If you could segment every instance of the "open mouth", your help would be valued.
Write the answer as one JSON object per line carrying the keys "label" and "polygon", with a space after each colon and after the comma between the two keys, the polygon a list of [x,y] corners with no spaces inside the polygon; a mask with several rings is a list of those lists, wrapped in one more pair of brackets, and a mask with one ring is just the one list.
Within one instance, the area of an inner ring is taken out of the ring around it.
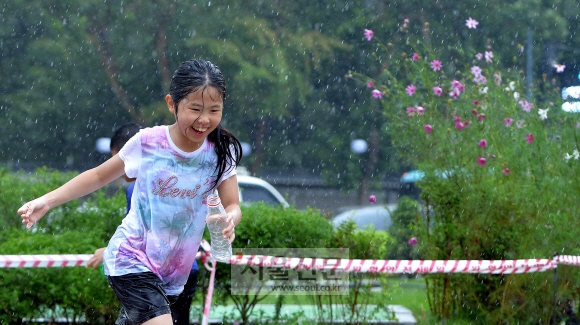
{"label": "open mouth", "polygon": [[192,127],[192,129],[196,135],[200,135],[204,133],[207,129],[208,128],[200,128]]}

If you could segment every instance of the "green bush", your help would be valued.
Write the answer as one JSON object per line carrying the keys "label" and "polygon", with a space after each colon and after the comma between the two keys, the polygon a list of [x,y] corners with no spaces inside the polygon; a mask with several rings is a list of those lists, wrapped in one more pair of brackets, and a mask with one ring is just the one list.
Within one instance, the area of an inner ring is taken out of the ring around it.
{"label": "green bush", "polygon": [[[422,191],[421,198],[428,212],[417,237],[422,258],[441,260],[489,260],[551,258],[554,251],[569,254],[577,249],[580,232],[574,225],[579,213],[580,188],[577,183],[579,149],[578,140],[579,120],[577,115],[561,110],[562,99],[555,80],[539,79],[529,90],[517,67],[522,65],[514,47],[513,67],[502,67],[493,46],[494,42],[476,30],[463,29],[473,37],[473,46],[442,49],[431,45],[429,23],[418,28],[405,26],[389,36],[389,43],[377,42],[373,55],[378,61],[372,76],[350,73],[368,88],[368,99],[376,102],[389,122],[388,132],[401,156],[426,174],[418,184]],[[552,274],[548,272],[528,275],[496,275],[438,274],[426,276],[429,302],[432,313],[443,319],[456,318],[487,324],[544,323],[552,318],[552,297],[549,293]],[[560,294],[577,298],[580,283],[577,277],[561,274],[566,286],[559,287]],[[453,57],[445,57],[440,53],[452,53]],[[523,97],[529,92],[535,97]]]}
{"label": "green bush", "polygon": [[[57,316],[67,316],[74,320],[85,319],[91,323],[97,323],[105,321],[109,324],[115,318],[120,307],[104,276],[97,270],[79,267],[57,268],[16,268],[0,269],[0,321],[8,324],[26,318],[35,318],[39,317],[47,319]],[[68,231],[63,234],[56,235],[36,233],[22,231],[18,233],[6,234],[6,240],[0,246],[0,252],[4,255],[35,254],[67,254],[92,253],[96,247],[102,244],[100,239],[88,235],[84,232],[76,231]]]}
{"label": "green bush", "polygon": [[425,222],[424,218],[421,215],[421,210],[418,202],[406,196],[404,196],[398,201],[396,210],[392,211],[391,216],[393,223],[389,229],[389,233],[393,238],[393,243],[388,249],[387,259],[408,260],[419,259],[419,252],[417,248],[409,243],[409,239],[419,236],[419,224]]}
{"label": "green bush", "polygon": [[[248,248],[321,248],[328,247],[333,235],[333,229],[330,223],[316,210],[308,209],[303,211],[291,208],[275,207],[262,203],[242,206],[243,219],[236,229],[236,238],[233,244],[234,250]],[[250,313],[255,305],[264,298],[257,295],[231,295],[231,267],[226,264],[218,263],[215,282],[216,294],[224,303],[230,299],[234,301],[241,315],[243,321],[247,321]],[[203,236],[210,242],[207,230]]]}
{"label": "green bush", "polygon": [[313,209],[301,210],[290,208],[286,209],[282,207],[272,207],[266,204],[260,203],[242,207],[243,219],[239,226],[236,228],[237,234],[236,240],[233,246],[243,248],[297,248],[326,247],[332,237],[333,229],[329,222],[321,215],[319,211]]}
{"label": "green bush", "polygon": [[[55,188],[74,176],[74,173],[63,173],[40,169],[33,174],[0,172],[0,183],[6,190],[0,198],[0,208],[4,225],[0,235],[0,255],[54,254],[92,254],[96,248],[105,246],[125,213],[125,197],[122,191],[111,197],[105,197],[104,191],[98,191],[82,202],[75,200],[52,210],[29,231],[25,230],[16,211],[22,204]],[[80,267],[67,267],[65,268],[8,268],[0,269],[0,323],[17,323],[26,318],[48,318],[59,316],[67,316],[75,320],[85,319],[91,323],[113,322],[120,308],[115,297],[106,280],[99,271]]]}
{"label": "green bush", "polygon": [[[349,277],[350,286],[348,295],[329,295],[321,294],[314,297],[314,301],[318,308],[318,321],[331,323],[340,318],[350,324],[357,324],[362,322],[374,320],[377,312],[385,309],[390,290],[386,282],[387,275],[380,273],[368,273],[350,272]],[[338,226],[334,233],[330,248],[348,248],[349,259],[374,260],[382,260],[386,258],[389,247],[395,244],[389,233],[377,230],[371,227],[366,229],[359,229],[352,219]],[[373,287],[381,287],[380,295],[370,293]],[[377,309],[371,310],[368,306],[372,296]],[[331,313],[332,309],[338,311],[338,315]],[[337,306],[331,309],[333,305]]]}
{"label": "green bush", "polygon": [[[56,188],[77,174],[71,173],[63,173],[49,170],[45,168],[41,168],[32,173],[21,172],[17,173],[11,173],[6,169],[0,169],[0,185],[2,189],[2,195],[0,195],[0,219],[4,229],[9,228],[22,228],[21,220],[16,212],[23,204]],[[63,210],[78,205],[78,201],[73,201],[62,206]]]}

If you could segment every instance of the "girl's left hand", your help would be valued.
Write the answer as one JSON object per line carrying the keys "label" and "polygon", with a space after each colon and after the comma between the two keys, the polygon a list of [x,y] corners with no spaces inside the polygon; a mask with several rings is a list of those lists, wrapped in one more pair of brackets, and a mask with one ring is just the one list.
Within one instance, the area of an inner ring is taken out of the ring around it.
{"label": "girl's left hand", "polygon": [[104,250],[107,248],[105,247],[97,249],[96,249],[93,256],[90,259],[87,264],[87,268],[91,267],[91,268],[95,269],[104,261],[103,256]]}
{"label": "girl's left hand", "polygon": [[235,227],[233,214],[229,213],[227,215],[226,223],[227,221],[227,226],[223,231],[224,238],[229,238],[229,242],[230,244],[234,241],[235,237]]}

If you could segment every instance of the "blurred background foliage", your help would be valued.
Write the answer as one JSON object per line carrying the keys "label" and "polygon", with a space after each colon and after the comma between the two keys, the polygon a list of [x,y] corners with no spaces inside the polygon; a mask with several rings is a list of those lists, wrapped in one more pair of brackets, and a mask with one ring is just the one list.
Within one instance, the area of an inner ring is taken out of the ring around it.
{"label": "blurred background foliage", "polygon": [[[405,18],[421,26],[429,22],[428,40],[444,50],[442,57],[452,61],[456,53],[489,44],[502,60],[498,64],[514,70],[524,70],[528,61],[527,44],[530,37],[533,80],[555,77],[552,66],[554,62],[566,64],[568,69],[555,82],[564,84],[576,82],[578,39],[575,35],[580,9],[577,2],[553,0],[522,0],[509,3],[497,0],[435,1],[263,1],[259,0],[207,2],[201,3],[189,0],[111,1],[14,0],[1,3],[0,46],[0,68],[2,81],[0,88],[0,163],[30,170],[43,165],[61,169],[83,170],[94,166],[108,156],[95,151],[95,139],[109,136],[116,127],[129,121],[150,125],[173,123],[163,101],[173,72],[182,61],[199,56],[216,63],[226,75],[228,89],[224,125],[252,146],[252,154],[242,161],[257,176],[266,168],[311,170],[324,176],[327,183],[347,189],[357,186],[372,186],[391,174],[398,175],[411,165],[397,155],[385,130],[389,122],[374,110],[362,86],[348,82],[344,77],[349,69],[372,75],[380,70],[373,62],[374,45],[363,39],[363,30],[372,25],[376,36],[387,42],[399,43],[395,32]],[[365,139],[369,144],[368,152],[354,155],[348,147],[352,139]],[[468,17],[479,20],[479,39],[469,38],[471,31],[463,28]],[[421,35],[426,31],[419,26],[411,33]]]}

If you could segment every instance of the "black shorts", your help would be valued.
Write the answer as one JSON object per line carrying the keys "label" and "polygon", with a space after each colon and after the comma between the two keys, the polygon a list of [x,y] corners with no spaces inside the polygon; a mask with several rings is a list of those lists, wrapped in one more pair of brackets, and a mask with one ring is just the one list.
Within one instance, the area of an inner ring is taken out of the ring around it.
{"label": "black shorts", "polygon": [[163,284],[159,278],[153,272],[145,272],[118,276],[107,276],[109,284],[114,291],[122,306],[119,317],[116,322],[117,325],[136,325],[141,324],[153,318],[166,314],[171,314],[170,304],[177,299],[177,296],[167,296],[165,292]]}

